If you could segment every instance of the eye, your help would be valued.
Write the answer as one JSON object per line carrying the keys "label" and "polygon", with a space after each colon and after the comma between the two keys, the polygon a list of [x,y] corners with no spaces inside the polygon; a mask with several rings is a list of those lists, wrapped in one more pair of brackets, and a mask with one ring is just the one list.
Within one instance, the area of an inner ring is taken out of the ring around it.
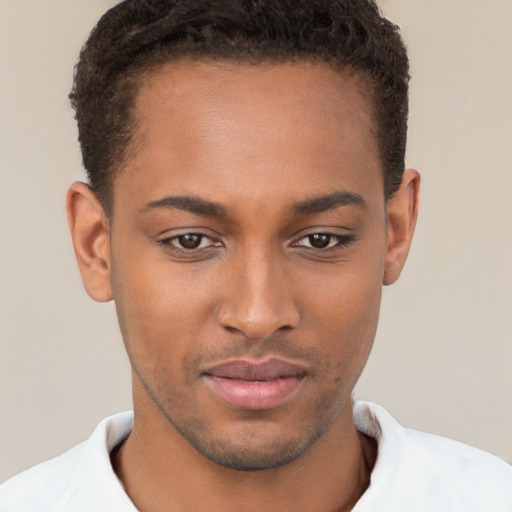
{"label": "eye", "polygon": [[337,235],[326,233],[315,233],[304,237],[299,240],[296,245],[301,247],[305,247],[318,250],[329,249],[334,247],[346,245],[352,241],[352,237],[346,236]]}
{"label": "eye", "polygon": [[325,249],[331,247],[337,243],[337,239],[329,234],[321,233],[314,233],[316,234],[309,235],[301,240],[303,246],[305,246],[317,249]]}
{"label": "eye", "polygon": [[205,235],[198,233],[187,233],[166,239],[161,242],[163,244],[179,250],[186,251],[191,251],[201,249],[203,249],[217,245],[212,239]]}

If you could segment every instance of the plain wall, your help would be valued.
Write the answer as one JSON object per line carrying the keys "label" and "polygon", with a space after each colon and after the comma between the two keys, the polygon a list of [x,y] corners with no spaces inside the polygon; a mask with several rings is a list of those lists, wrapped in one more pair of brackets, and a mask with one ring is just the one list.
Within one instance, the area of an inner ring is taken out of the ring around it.
{"label": "plain wall", "polygon": [[[411,106],[408,164],[422,171],[423,193],[421,216],[409,261],[399,283],[385,290],[381,320],[374,351],[356,391],[357,397],[379,402],[407,426],[462,440],[512,461],[512,231],[511,226],[512,148],[512,2],[508,0],[381,0],[383,11],[402,27],[412,63]],[[67,98],[71,83],[72,69],[80,47],[101,13],[116,2],[108,0],[0,0],[0,436],[0,481],[33,464],[61,452],[87,437],[102,417],[131,407],[129,368],[111,304],[95,304],[83,291],[68,236],[64,207],[64,195],[71,181],[83,178],[74,122]]]}

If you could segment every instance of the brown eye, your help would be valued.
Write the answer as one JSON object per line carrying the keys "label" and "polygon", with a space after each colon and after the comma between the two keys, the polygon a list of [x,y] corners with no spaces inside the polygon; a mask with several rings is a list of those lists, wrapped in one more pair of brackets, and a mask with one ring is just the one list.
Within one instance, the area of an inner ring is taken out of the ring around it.
{"label": "brown eye", "polygon": [[195,232],[188,232],[161,240],[158,242],[171,256],[184,261],[201,261],[208,258],[217,252],[215,250],[224,247],[221,241],[213,239],[209,236],[205,234]]}
{"label": "brown eye", "polygon": [[179,245],[180,248],[191,250],[196,249],[200,247],[202,242],[205,237],[199,234],[190,233],[188,234],[182,235],[174,239],[175,244]]}
{"label": "brown eye", "polygon": [[329,247],[334,237],[330,235],[321,233],[316,233],[312,235],[307,236],[310,246],[316,249],[323,249]]}
{"label": "brown eye", "polygon": [[330,233],[313,233],[302,238],[292,245],[296,247],[303,247],[307,249],[320,251],[328,249],[342,248],[352,243],[355,239],[353,235],[341,235]]}
{"label": "brown eye", "polygon": [[204,235],[197,233],[187,233],[185,234],[162,240],[161,244],[170,246],[176,249],[192,251],[193,250],[206,248],[213,245],[212,240],[208,237]]}

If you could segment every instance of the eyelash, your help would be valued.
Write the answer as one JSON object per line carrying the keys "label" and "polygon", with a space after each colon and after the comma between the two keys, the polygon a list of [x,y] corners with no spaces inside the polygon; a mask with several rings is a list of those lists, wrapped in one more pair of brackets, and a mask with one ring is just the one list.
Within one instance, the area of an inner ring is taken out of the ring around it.
{"label": "eyelash", "polygon": [[[308,250],[325,254],[338,250],[348,246],[356,240],[355,236],[351,235],[341,235],[333,233],[325,232],[314,232],[316,233],[311,233],[302,237],[296,242],[292,243],[292,247],[302,247]],[[329,245],[323,248],[318,248],[299,245],[298,241],[299,242],[305,239],[309,239],[311,244],[311,239],[316,236],[324,236],[330,238]],[[336,242],[334,245],[330,245],[333,240]]]}
{"label": "eyelash", "polygon": [[[167,238],[160,241],[159,244],[172,250],[184,253],[190,253],[188,254],[196,253],[199,251],[204,251],[221,245],[221,242],[216,242],[209,236],[203,233],[197,232],[188,232]],[[214,243],[206,247],[188,248],[174,246],[173,242],[188,236],[189,238],[190,236],[201,237],[200,244],[202,243],[204,239],[209,239]]]}
{"label": "eyelash", "polygon": [[[326,232],[315,232],[301,237],[296,241],[291,243],[291,247],[296,248],[302,248],[312,252],[326,254],[339,250],[348,246],[356,240],[355,235],[342,235]],[[223,243],[214,241],[210,236],[203,233],[197,232],[188,232],[164,239],[159,242],[160,245],[178,253],[191,255],[211,250],[217,247],[221,247]],[[199,246],[190,248],[178,247],[172,243],[186,237],[200,237]],[[323,236],[329,238],[329,242],[327,246],[322,248],[311,246],[313,237]],[[199,247],[205,239],[210,239],[213,243],[205,247]],[[309,239],[310,246],[303,245],[299,242]],[[331,245],[334,239],[335,244]]]}

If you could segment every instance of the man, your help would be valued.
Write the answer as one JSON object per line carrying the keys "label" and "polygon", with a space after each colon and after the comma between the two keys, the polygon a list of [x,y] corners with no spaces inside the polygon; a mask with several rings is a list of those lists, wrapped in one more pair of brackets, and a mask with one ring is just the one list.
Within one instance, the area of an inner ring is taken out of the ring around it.
{"label": "man", "polygon": [[399,277],[410,246],[418,209],[419,174],[404,169],[408,68],[405,50],[395,27],[381,17],[374,3],[363,1],[136,1],[122,2],[103,17],[82,52],[71,97],[77,113],[84,163],[91,184],[73,184],[68,193],[68,215],[75,251],[87,292],[95,301],[114,301],[133,372],[134,413],[105,419],[86,443],[7,482],[0,490],[0,510],[206,510],[299,510],[303,511],[374,510],[512,510],[512,470],[501,460],[458,443],[402,429],[381,407],[352,402],[351,393],[368,357],[376,330],[382,284],[391,284]]}

